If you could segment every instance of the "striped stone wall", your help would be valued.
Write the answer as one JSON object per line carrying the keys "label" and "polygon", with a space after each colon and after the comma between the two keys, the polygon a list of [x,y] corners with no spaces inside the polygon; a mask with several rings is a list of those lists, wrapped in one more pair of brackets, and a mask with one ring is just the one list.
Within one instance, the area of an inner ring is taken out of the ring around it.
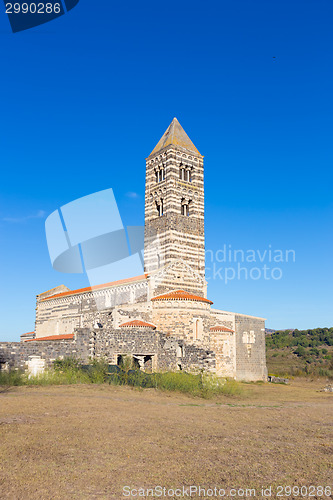
{"label": "striped stone wall", "polygon": [[[190,265],[201,277],[205,278],[204,212],[204,179],[203,158],[176,145],[170,145],[159,152],[149,157],[146,161],[145,221],[145,272],[151,272],[178,259],[182,259]],[[191,172],[191,182],[179,178],[181,165]],[[156,171],[164,169],[164,180],[157,182],[156,177]],[[181,214],[182,203],[189,206],[189,216]],[[163,215],[159,215],[157,207],[163,205]]]}
{"label": "striped stone wall", "polygon": [[99,324],[103,327],[114,327],[112,312],[117,306],[124,304],[131,306],[146,302],[148,295],[148,282],[146,280],[124,285],[116,286],[109,288],[59,297],[51,297],[46,300],[42,300],[37,296],[36,319],[35,329],[37,338],[53,335],[73,333],[74,329],[87,327],[92,328]]}

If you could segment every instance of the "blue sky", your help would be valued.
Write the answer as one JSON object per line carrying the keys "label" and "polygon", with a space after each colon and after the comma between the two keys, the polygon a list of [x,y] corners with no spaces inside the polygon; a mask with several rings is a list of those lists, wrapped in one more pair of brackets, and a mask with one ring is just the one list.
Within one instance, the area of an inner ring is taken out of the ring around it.
{"label": "blue sky", "polygon": [[62,283],[72,288],[89,285],[86,276],[61,274],[51,268],[45,239],[44,224],[46,216],[62,205],[82,196],[107,188],[113,188],[124,223],[130,225],[143,224],[145,160],[175,115],[205,158],[206,220],[206,247],[214,252],[226,244],[235,249],[294,249],[297,260],[279,265],[283,273],[281,280],[234,280],[226,284],[221,279],[209,280],[208,296],[218,308],[266,317],[269,328],[333,326],[332,220],[333,216],[332,187],[333,150],[332,146],[333,6],[331,0],[252,0],[141,2],[81,1],[71,12],[45,25],[12,35],[4,9],[0,11],[1,77],[0,165],[1,169],[0,239],[1,317],[0,340],[17,340],[20,334],[34,329],[35,295]]}

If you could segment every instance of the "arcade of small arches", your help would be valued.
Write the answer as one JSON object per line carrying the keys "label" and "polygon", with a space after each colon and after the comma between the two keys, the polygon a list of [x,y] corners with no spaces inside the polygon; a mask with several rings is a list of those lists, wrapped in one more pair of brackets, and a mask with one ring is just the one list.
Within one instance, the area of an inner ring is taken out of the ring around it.
{"label": "arcade of small arches", "polygon": [[190,182],[192,182],[192,167],[186,166],[185,165],[181,163],[179,169],[179,179],[183,181]]}
{"label": "arcade of small arches", "polygon": [[[188,182],[192,182],[192,179],[193,167],[187,166],[182,163],[181,163],[179,167],[179,179],[182,181]],[[154,169],[156,183],[159,183],[165,180],[165,167],[163,163],[162,165],[158,166]]]}
{"label": "arcade of small arches", "polygon": [[[192,199],[182,198],[180,207],[181,215],[186,216],[190,216],[192,205]],[[160,200],[155,200],[156,209],[158,214],[158,216],[163,216],[164,212],[164,207],[163,198],[158,199]]]}
{"label": "arcade of small arches", "polygon": [[157,183],[161,182],[165,180],[165,169],[163,164],[162,166],[156,169],[155,168],[155,173],[156,181]]}

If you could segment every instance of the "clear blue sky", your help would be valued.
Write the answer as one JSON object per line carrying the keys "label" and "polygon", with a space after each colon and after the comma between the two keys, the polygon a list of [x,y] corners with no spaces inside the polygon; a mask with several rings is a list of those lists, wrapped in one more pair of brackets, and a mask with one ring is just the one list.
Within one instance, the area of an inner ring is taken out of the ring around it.
{"label": "clear blue sky", "polygon": [[70,13],[45,25],[13,35],[2,6],[0,11],[1,80],[0,165],[1,169],[0,246],[1,307],[0,340],[14,340],[34,327],[35,295],[62,283],[75,289],[89,284],[84,276],[62,274],[52,270],[45,241],[44,222],[47,215],[62,205],[79,197],[110,187],[114,189],[124,224],[143,224],[145,160],[175,115],[205,158],[206,220],[206,247],[215,251],[227,244],[236,249],[295,249],[296,262],[283,264],[283,277],[279,280],[233,280],[226,285],[222,280],[210,281],[208,295],[218,308],[267,317],[267,327],[276,328],[292,327],[305,328],[333,325],[332,146],[333,86],[333,5],[331,0],[244,0],[144,2],[81,1]]}

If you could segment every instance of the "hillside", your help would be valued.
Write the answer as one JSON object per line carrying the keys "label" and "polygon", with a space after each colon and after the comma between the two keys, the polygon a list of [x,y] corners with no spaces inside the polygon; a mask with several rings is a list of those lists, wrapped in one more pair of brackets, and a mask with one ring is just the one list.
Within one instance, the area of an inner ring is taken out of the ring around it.
{"label": "hillside", "polygon": [[278,375],[306,375],[310,374],[329,377],[333,378],[333,327],[329,328],[320,328],[305,330],[288,330],[278,331],[266,336],[266,350],[268,373]]}

